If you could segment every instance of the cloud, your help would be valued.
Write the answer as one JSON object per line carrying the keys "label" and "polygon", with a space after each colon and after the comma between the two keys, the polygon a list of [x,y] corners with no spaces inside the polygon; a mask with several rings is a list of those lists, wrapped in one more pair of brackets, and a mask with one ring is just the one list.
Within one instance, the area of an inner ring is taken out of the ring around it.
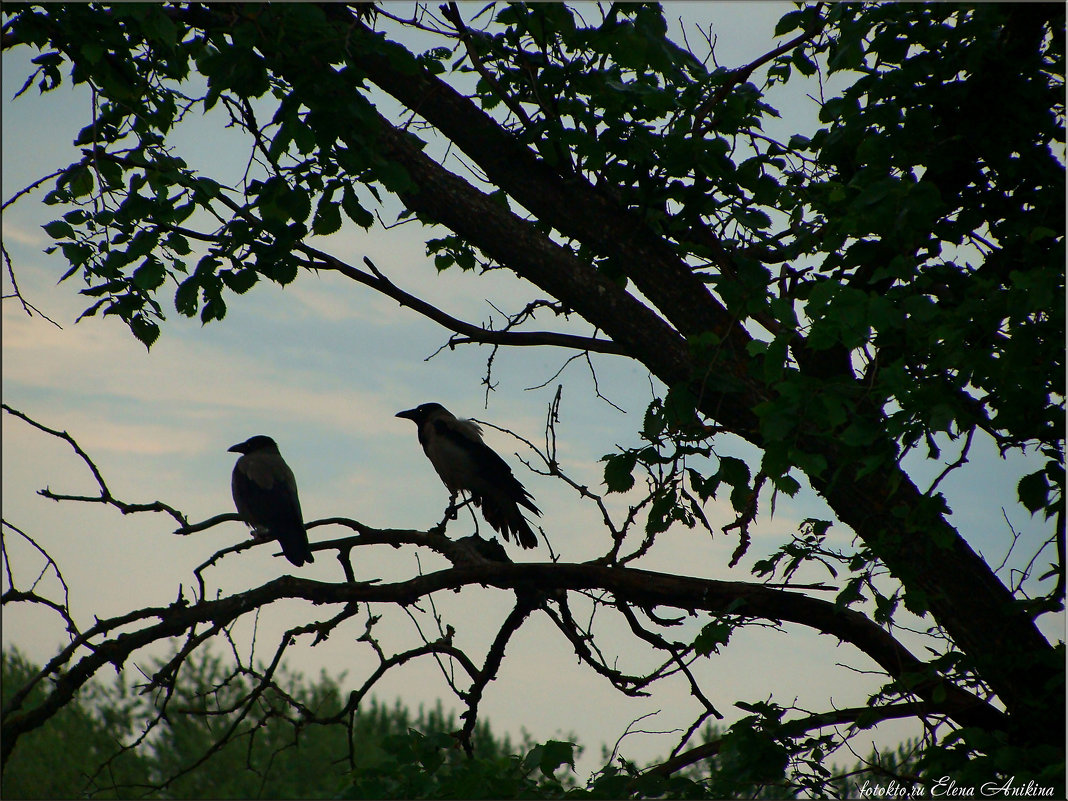
{"label": "cloud", "polygon": [[28,227],[5,220],[2,229],[4,242],[10,247],[11,243],[37,248],[44,248],[50,240],[38,226]]}
{"label": "cloud", "polygon": [[[278,365],[268,360],[249,361],[203,336],[164,336],[149,354],[118,321],[89,320],[64,331],[25,316],[11,304],[4,304],[4,367],[5,395],[28,398],[60,393],[80,398],[74,409],[84,404],[139,407],[130,413],[171,421],[170,426],[179,426],[191,418],[220,420],[237,414],[273,416],[326,426],[340,432],[373,436],[381,431],[381,418],[394,411],[376,390],[347,386],[344,392],[322,391],[299,364]],[[151,426],[156,434],[167,429],[166,422]]]}

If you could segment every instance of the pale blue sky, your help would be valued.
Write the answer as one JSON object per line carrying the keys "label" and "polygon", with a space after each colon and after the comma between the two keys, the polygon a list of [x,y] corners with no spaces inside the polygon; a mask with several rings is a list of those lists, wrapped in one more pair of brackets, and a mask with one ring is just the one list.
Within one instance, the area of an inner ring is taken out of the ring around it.
{"label": "pale blue sky", "polygon": [[[306,519],[344,515],[378,527],[426,528],[439,520],[448,496],[416,443],[415,428],[393,413],[435,399],[462,416],[480,417],[541,443],[547,407],[558,381],[538,390],[571,354],[541,348],[499,352],[494,361],[496,388],[485,407],[482,380],[489,348],[468,346],[425,359],[449,338],[447,332],[336,274],[302,275],[286,290],[262,281],[245,297],[231,297],[225,321],[202,326],[175,313],[165,291],[165,332],[149,355],[116,318],[73,321],[85,306],[76,278],[56,286],[65,268],[58,255],[42,254],[50,239],[39,227],[60,214],[40,203],[40,191],[4,213],[3,234],[24,296],[63,326],[61,331],[7,301],[3,304],[3,394],[5,402],[75,437],[97,462],[116,496],[128,501],[163,500],[198,520],[229,510],[230,445],[258,432],[273,435],[297,476]],[[52,503],[34,494],[41,486],[65,493],[94,492],[91,477],[66,445],[3,415],[3,511],[5,519],[31,533],[60,561],[80,621],[171,601],[209,554],[248,535],[236,522],[187,538],[175,537],[169,517],[144,515],[126,517],[97,506]],[[684,682],[666,682],[650,700],[623,699],[580,664],[547,619],[535,616],[511,645],[500,678],[488,689],[481,713],[499,730],[516,735],[523,726],[538,740],[573,733],[588,747],[585,769],[596,767],[602,740],[611,745],[631,720],[659,710],[641,729],[682,731],[697,714]],[[699,665],[710,699],[733,720],[732,700],[773,699],[815,710],[860,704],[879,682],[858,672],[873,668],[862,654],[790,626],[785,633],[757,629],[739,634],[724,653]],[[454,316],[475,322],[501,318],[491,305],[516,311],[532,296],[531,287],[499,271],[484,277],[436,272],[424,248],[425,231],[413,225],[364,232],[349,225],[314,244],[355,265],[366,254],[399,285],[427,297]],[[645,370],[616,357],[594,357],[600,391],[626,414],[595,397],[589,372],[581,361],[567,367],[558,444],[565,471],[594,488],[601,484],[601,455],[633,443],[652,390]],[[88,117],[87,92],[64,89],[39,98],[35,89],[12,105],[33,54],[21,49],[3,56],[3,197],[78,156],[69,143]],[[1002,508],[1021,537],[1016,562],[1029,558],[1044,529],[1014,502],[1021,460],[1001,461],[986,442],[977,442],[971,463],[942,484],[957,523],[972,544],[998,564],[1010,541]],[[805,492],[794,501],[779,497],[774,518],[762,514],[748,558],[735,570],[725,568],[737,539],[676,528],[661,538],[641,567],[701,576],[747,580],[753,561],[769,553],[808,516],[828,516],[821,500]],[[490,429],[486,439],[504,455],[545,512],[541,522],[562,559],[579,562],[605,552],[608,540],[595,510],[564,487],[527,471],[514,455],[520,444]],[[667,16],[713,27],[720,63],[737,67],[773,46],[772,29],[789,5],[776,3],[670,3]],[[508,594],[473,588],[435,599],[439,611],[458,627],[458,644],[482,650],[511,606]],[[247,154],[237,136],[193,118],[175,139],[178,153],[197,169],[240,177]],[[292,649],[288,666],[314,676],[321,668],[360,683],[375,660],[370,650],[353,642],[359,628],[316,647]],[[64,638],[53,615],[4,609],[3,639],[43,661]],[[265,547],[227,559],[208,574],[224,592],[255,586],[293,568]],[[377,692],[414,705],[451,699],[436,667],[429,661],[397,671]],[[414,551],[360,550],[355,567],[358,578],[401,579],[417,570]],[[323,611],[296,602],[260,615],[257,654],[268,658],[285,628]],[[805,132],[815,123],[816,104],[795,87],[772,98],[783,115],[782,130]],[[678,735],[636,734],[626,740],[622,751],[639,762],[668,754]],[[413,625],[402,612],[388,610],[382,645],[403,648],[414,642]],[[613,624],[606,626],[628,673],[649,665],[649,658]],[[5,532],[22,586],[36,574],[28,549]],[[298,574],[331,582],[341,578],[336,563],[325,554]],[[705,511],[715,526],[733,519],[727,503],[710,502]],[[923,488],[943,465],[921,465],[915,475]],[[908,724],[890,724],[884,736],[891,740],[916,732]],[[754,450],[726,440],[721,453],[751,456]],[[424,571],[445,566],[433,555],[419,554]],[[343,535],[337,528],[312,530],[312,540]],[[511,554],[518,560],[545,560],[544,550]],[[251,621],[238,628],[238,641],[249,644]],[[849,532],[838,526],[835,540],[848,548]],[[618,514],[628,501],[616,495],[609,504]],[[449,536],[470,533],[463,517]],[[1063,629],[1062,617],[1047,622],[1050,633]]]}

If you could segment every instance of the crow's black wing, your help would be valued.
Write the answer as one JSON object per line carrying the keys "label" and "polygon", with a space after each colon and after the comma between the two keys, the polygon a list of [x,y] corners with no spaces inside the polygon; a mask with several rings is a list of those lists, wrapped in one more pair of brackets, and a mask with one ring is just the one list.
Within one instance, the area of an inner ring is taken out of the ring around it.
{"label": "crow's black wing", "polygon": [[505,496],[540,516],[540,511],[533,503],[533,498],[514,475],[510,467],[504,459],[480,439],[473,437],[457,425],[449,425],[454,421],[438,420],[434,422],[436,436],[447,440],[466,455],[473,473],[471,478],[489,483],[499,488]]}
{"label": "crow's black wing", "polygon": [[507,463],[478,437],[472,436],[462,424],[449,420],[434,421],[436,439],[449,445],[450,449],[435,449],[438,454],[449,453],[449,458],[463,463],[444,466],[452,482],[470,493],[475,503],[480,507],[487,522],[507,539],[513,536],[525,548],[535,548],[538,540],[516,505],[521,505],[536,514],[540,514],[531,496],[515,477]]}

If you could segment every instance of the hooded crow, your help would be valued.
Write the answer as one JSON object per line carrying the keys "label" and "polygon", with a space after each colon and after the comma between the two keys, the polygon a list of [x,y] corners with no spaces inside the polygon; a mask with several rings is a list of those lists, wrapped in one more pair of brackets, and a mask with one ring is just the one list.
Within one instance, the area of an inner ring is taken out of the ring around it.
{"label": "hooded crow", "polygon": [[453,496],[462,491],[468,492],[488,523],[506,539],[513,537],[523,548],[535,548],[539,542],[518,507],[522,506],[537,515],[541,514],[531,496],[515,477],[506,462],[482,441],[481,428],[472,421],[457,418],[438,403],[425,403],[415,408],[400,412],[395,416],[412,420],[417,424],[419,442],[438,475]]}
{"label": "hooded crow", "polygon": [[232,493],[237,510],[246,523],[253,529],[253,536],[262,539],[277,539],[287,559],[296,566],[314,562],[303,520],[294,474],[283,459],[274,440],[268,436],[258,435],[227,449],[228,451],[242,454],[235,465],[232,475]]}

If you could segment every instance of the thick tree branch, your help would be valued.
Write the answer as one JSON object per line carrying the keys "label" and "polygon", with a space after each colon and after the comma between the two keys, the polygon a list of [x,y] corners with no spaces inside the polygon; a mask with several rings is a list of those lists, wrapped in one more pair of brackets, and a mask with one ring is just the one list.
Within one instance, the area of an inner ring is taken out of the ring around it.
{"label": "thick tree branch", "polygon": [[[750,338],[674,250],[633,213],[616,205],[605,193],[580,176],[562,177],[481,109],[442,80],[420,68],[416,74],[402,73],[381,53],[350,47],[347,54],[351,61],[365,71],[378,86],[431,123],[485,171],[488,178],[544,223],[616,260],[648,299],[686,336],[714,331],[740,355]],[[353,27],[369,37],[372,32],[357,21]]]}
{"label": "thick tree branch", "polygon": [[[3,762],[9,756],[20,735],[39,726],[69,702],[77,690],[106,664],[122,665],[134,651],[158,640],[180,636],[198,624],[209,622],[223,626],[256,609],[284,599],[301,599],[317,603],[379,602],[406,605],[432,593],[477,584],[526,593],[533,586],[543,590],[606,590],[622,601],[648,607],[663,606],[798,623],[832,635],[857,647],[895,679],[909,673],[920,677],[926,673],[924,664],[863,614],[826,601],[757,584],[726,582],[591,564],[515,564],[485,561],[481,564],[458,566],[390,584],[333,584],[284,576],[261,586],[217,600],[201,600],[194,604],[177,601],[169,607],[144,609],[96,623],[49,663],[39,677],[55,676],[54,687],[41,703],[25,711],[21,707],[33,684],[19,691],[2,713]],[[998,727],[1002,714],[970,694],[941,679],[921,679],[909,689],[920,698],[929,700],[944,692],[946,706],[962,725]],[[91,646],[91,652],[62,673],[60,669],[79,649],[105,633],[144,620],[144,627]]]}

